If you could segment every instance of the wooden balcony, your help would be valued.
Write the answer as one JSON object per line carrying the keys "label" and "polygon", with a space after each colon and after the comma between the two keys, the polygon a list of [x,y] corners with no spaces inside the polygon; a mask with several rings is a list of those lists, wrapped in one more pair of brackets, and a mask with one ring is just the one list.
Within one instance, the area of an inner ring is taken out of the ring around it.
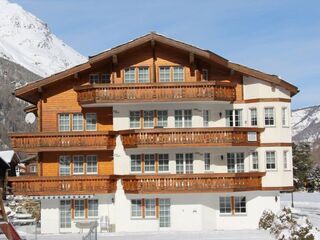
{"label": "wooden balcony", "polygon": [[206,82],[160,83],[138,84],[100,84],[88,85],[75,88],[78,93],[78,102],[81,104],[104,103],[121,103],[144,102],[168,102],[191,101],[226,101],[230,102],[236,100],[236,95],[235,86],[228,84],[219,83],[219,85],[213,81],[211,82]]}
{"label": "wooden balcony", "polygon": [[16,150],[16,151],[31,152],[60,151],[69,151],[92,150],[112,150],[115,145],[115,133],[111,131],[109,132],[65,132],[45,133],[41,132],[35,133],[10,133],[12,148]]}
{"label": "wooden balcony", "polygon": [[107,175],[103,176],[68,176],[46,177],[31,176],[19,177],[9,177],[8,180],[9,184],[11,187],[11,193],[15,195],[41,196],[50,195],[58,195],[81,194],[113,193],[116,189],[116,177]]}
{"label": "wooden balcony", "polygon": [[122,176],[122,182],[125,193],[138,194],[173,193],[205,192],[228,192],[251,191],[262,190],[262,177],[266,174],[263,172],[252,172],[250,173],[223,173],[201,174],[184,174],[146,175]]}
{"label": "wooden balcony", "polygon": [[125,148],[135,148],[142,147],[140,148],[157,147],[188,147],[211,146],[260,146],[260,133],[264,128],[234,128],[230,127],[228,128],[181,128],[147,129],[127,130],[118,132],[121,134],[122,142]]}

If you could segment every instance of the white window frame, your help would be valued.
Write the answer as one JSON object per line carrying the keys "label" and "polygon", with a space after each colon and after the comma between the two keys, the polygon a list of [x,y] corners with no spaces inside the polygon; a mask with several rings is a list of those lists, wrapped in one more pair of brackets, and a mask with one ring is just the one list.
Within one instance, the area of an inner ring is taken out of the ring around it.
{"label": "white window frame", "polygon": [[204,170],[207,171],[211,171],[211,153],[205,153],[203,154],[204,158]]}
{"label": "white window frame", "polygon": [[[129,114],[129,125],[130,129],[137,129],[141,128],[141,111],[130,111]],[[137,122],[136,119],[136,118],[138,118]]]}
{"label": "white window frame", "polygon": [[170,82],[171,78],[170,70],[170,66],[160,66],[159,69],[159,82]]}
{"label": "white window frame", "polygon": [[95,113],[86,113],[86,131],[96,131],[97,129],[97,114]]}
{"label": "white window frame", "polygon": [[[179,109],[174,111],[174,114],[175,128],[190,128],[192,127],[192,123],[193,115],[192,109]],[[186,114],[190,112],[191,113],[190,115],[188,114]],[[189,115],[191,118],[192,119],[189,119]],[[176,118],[180,117],[179,118],[179,119]],[[188,119],[187,118],[188,115]]]}
{"label": "white window frame", "polygon": [[141,83],[149,83],[150,81],[150,72],[149,67],[138,67],[138,82]]}
{"label": "white window frame", "polygon": [[210,115],[210,114],[209,110],[203,110],[203,127],[209,127]]}
{"label": "white window frame", "polygon": [[[86,158],[86,174],[89,175],[93,175],[98,174],[98,159],[97,155],[87,155]],[[93,163],[95,162],[95,164],[91,164]],[[96,169],[95,170],[95,171],[92,170]]]}
{"label": "white window frame", "polygon": [[[251,108],[249,109],[250,113],[250,126],[256,127],[257,125],[258,127],[258,113],[257,108]],[[255,111],[255,115],[253,115],[253,111]],[[252,123],[255,121],[255,124]]]}
{"label": "white window frame", "polygon": [[145,211],[145,218],[155,218],[156,216],[156,199],[152,199],[146,198],[144,201],[145,205],[144,203]]}
{"label": "white window frame", "polygon": [[[228,173],[234,173],[245,172],[245,156],[244,152],[231,152],[227,153],[227,169]],[[231,168],[229,168],[229,166],[234,166]]]}
{"label": "white window frame", "polygon": [[74,216],[75,220],[77,218],[85,218],[85,199],[75,199],[74,202]]}
{"label": "white window frame", "polygon": [[153,128],[154,126],[154,111],[152,110],[146,110],[144,111],[143,112],[143,128]]}
{"label": "white window frame", "polygon": [[147,173],[154,173],[156,170],[156,166],[155,162],[156,164],[155,154],[145,154],[144,157],[144,172]]}
{"label": "white window frame", "polygon": [[29,168],[30,173],[37,173],[37,166],[35,165],[31,165]]}
{"label": "white window frame", "polygon": [[281,118],[282,126],[285,127],[289,127],[289,121],[288,108],[286,107],[282,107],[281,110]]}
{"label": "white window frame", "polygon": [[184,76],[184,67],[182,66],[173,66],[173,82],[183,82],[185,81]]}
{"label": "white window frame", "polygon": [[[243,109],[230,109],[225,111],[226,117],[226,126],[231,127],[239,127],[243,126]],[[231,117],[232,119],[229,118]],[[231,112],[231,116],[230,114]],[[237,113],[239,114],[236,114]]]}
{"label": "white window frame", "polygon": [[[275,114],[276,116],[275,112],[275,108],[273,107],[265,107],[264,110],[264,126],[267,127],[275,127],[276,123]],[[272,117],[271,115],[269,116],[270,113],[267,112],[267,110],[269,110],[272,109]],[[273,119],[273,124],[270,124],[270,123]],[[267,122],[268,120],[268,124]]]}
{"label": "white window frame", "polygon": [[220,196],[219,199],[219,211],[220,215],[231,215],[232,213],[232,198],[229,196]]}
{"label": "white window frame", "polygon": [[[254,151],[253,153],[252,151],[251,158],[251,169],[254,171],[259,171],[259,155],[258,151]],[[256,164],[256,168],[255,166]]]}
{"label": "white window frame", "polygon": [[127,67],[129,68],[125,68],[124,71],[124,83],[128,84],[129,82],[129,84],[132,83],[136,83],[136,68],[134,67]]}
{"label": "white window frame", "polygon": [[284,150],[283,153],[283,166],[284,170],[290,170],[289,155],[289,150]]}
{"label": "white window frame", "polygon": [[[70,176],[71,174],[71,156],[69,155],[60,155],[59,158],[59,176]],[[64,164],[66,162],[68,162],[68,164]],[[69,170],[69,172],[66,171]],[[62,163],[63,162],[63,165]]]}
{"label": "white window frame", "polygon": [[[265,164],[266,170],[267,171],[276,171],[277,169],[277,155],[276,151],[267,151],[265,152],[265,156],[266,162],[265,160],[266,166]],[[271,165],[269,164],[273,164],[271,161],[271,163],[267,161],[271,158],[268,158],[268,154],[271,154],[269,153],[274,153],[274,165],[276,167],[272,168],[268,168],[268,164]]]}
{"label": "white window frame", "polygon": [[[192,153],[176,153],[176,174],[192,174],[194,171],[194,154]],[[182,158],[179,157],[183,156],[182,157]]]}
{"label": "white window frame", "polygon": [[[71,127],[70,124],[71,126],[70,122],[71,124],[70,117],[70,113],[59,113],[58,115],[59,131],[60,132],[67,132],[71,130]],[[66,118],[61,118],[64,117]]]}
{"label": "white window frame", "polygon": [[[247,201],[246,196],[234,196],[234,214],[237,215],[245,215],[247,212]],[[244,206],[242,205],[243,203],[243,198],[244,200]],[[245,209],[244,210],[244,211],[241,210]]]}
{"label": "white window frame", "polygon": [[[88,206],[87,204],[88,211],[87,209],[87,214],[88,218],[97,218],[99,215],[99,203],[98,199],[88,199],[87,202]],[[90,203],[93,203],[93,205],[90,205]],[[92,207],[93,207],[93,209],[89,209]]]}
{"label": "white window frame", "polygon": [[[73,175],[83,175],[84,173],[84,156],[82,155],[74,155],[73,158]],[[78,171],[81,170],[82,167],[82,171]]]}
{"label": "white window frame", "polygon": [[[161,154],[158,154],[158,172],[169,172],[169,154],[165,153]],[[167,164],[164,164],[165,163],[167,162]],[[162,163],[160,162],[163,162],[163,164]]]}
{"label": "white window frame", "polygon": [[[130,157],[130,172],[135,173],[141,173],[142,171],[142,158],[141,154],[131,154]],[[138,161],[140,161],[140,164],[137,164]]]}
{"label": "white window frame", "polygon": [[[142,207],[143,207],[142,204],[142,199],[131,199],[131,218],[135,218],[139,219],[143,217],[142,214],[142,210],[143,212]],[[138,215],[132,213],[134,213],[141,213]],[[140,208],[139,206],[140,204]]]}
{"label": "white window frame", "polygon": [[158,110],[157,113],[157,125],[158,127],[162,127],[164,128],[168,127],[168,110]]}
{"label": "white window frame", "polygon": [[59,227],[63,229],[67,229],[71,228],[72,222],[72,200],[68,200],[70,199],[66,200],[60,200],[59,209],[59,223],[60,221]]}
{"label": "white window frame", "polygon": [[84,124],[83,118],[83,114],[81,113],[72,113],[72,131],[83,131],[84,129],[83,122]]}

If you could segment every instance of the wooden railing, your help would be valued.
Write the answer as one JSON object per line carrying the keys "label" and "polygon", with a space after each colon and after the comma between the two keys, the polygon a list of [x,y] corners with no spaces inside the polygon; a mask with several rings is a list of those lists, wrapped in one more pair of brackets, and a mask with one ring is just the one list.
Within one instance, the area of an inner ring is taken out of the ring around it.
{"label": "wooden railing", "polygon": [[61,151],[90,150],[112,150],[115,145],[115,133],[111,131],[109,132],[65,132],[45,133],[41,132],[37,133],[10,133],[12,148],[17,151],[32,152],[57,151]]}
{"label": "wooden railing", "polygon": [[79,194],[87,194],[106,193],[110,193],[115,192],[116,188],[116,176],[99,176],[68,176],[46,177],[9,177],[8,182],[11,187],[11,193],[15,195],[27,195],[31,196],[48,195],[56,195]]}
{"label": "wooden railing", "polygon": [[125,148],[150,147],[171,147],[210,146],[260,146],[260,133],[264,128],[231,128],[189,128],[183,129],[175,128],[153,129],[146,129],[128,130],[120,131],[122,142]]}
{"label": "wooden railing", "polygon": [[138,84],[100,84],[81,86],[74,89],[78,92],[78,100],[80,104],[99,103],[136,102],[146,102],[187,101],[236,101],[236,95],[235,86],[229,84],[223,83],[216,84],[213,80],[212,82],[208,82],[160,83]]}
{"label": "wooden railing", "polygon": [[262,190],[262,177],[266,174],[263,172],[252,172],[250,173],[223,173],[201,174],[190,174],[182,175],[184,174],[146,175],[122,176],[122,182],[125,193],[140,193],[144,194],[157,193],[176,193],[199,192],[228,192],[245,191]]}

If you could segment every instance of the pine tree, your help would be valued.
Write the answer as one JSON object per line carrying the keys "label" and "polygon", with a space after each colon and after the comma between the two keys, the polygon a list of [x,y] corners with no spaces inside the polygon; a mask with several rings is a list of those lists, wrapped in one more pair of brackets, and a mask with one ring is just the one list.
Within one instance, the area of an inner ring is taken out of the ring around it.
{"label": "pine tree", "polygon": [[309,144],[307,143],[301,143],[297,144],[293,144],[293,171],[295,182],[295,183],[298,188],[306,186],[308,180],[308,176],[312,168],[313,164],[313,162],[311,158],[311,148]]}

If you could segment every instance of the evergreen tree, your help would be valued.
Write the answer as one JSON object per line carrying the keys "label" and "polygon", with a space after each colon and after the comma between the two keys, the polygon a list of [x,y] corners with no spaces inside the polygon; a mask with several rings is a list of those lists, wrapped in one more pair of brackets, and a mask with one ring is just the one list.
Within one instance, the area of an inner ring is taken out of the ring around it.
{"label": "evergreen tree", "polygon": [[311,148],[309,144],[307,143],[302,143],[304,142],[297,144],[293,144],[293,171],[295,182],[295,183],[298,188],[306,186],[308,180],[308,176],[312,168],[313,164],[311,157]]}
{"label": "evergreen tree", "polygon": [[314,166],[311,170],[308,175],[308,181],[312,188],[313,189],[319,191],[320,189],[320,166]]}

